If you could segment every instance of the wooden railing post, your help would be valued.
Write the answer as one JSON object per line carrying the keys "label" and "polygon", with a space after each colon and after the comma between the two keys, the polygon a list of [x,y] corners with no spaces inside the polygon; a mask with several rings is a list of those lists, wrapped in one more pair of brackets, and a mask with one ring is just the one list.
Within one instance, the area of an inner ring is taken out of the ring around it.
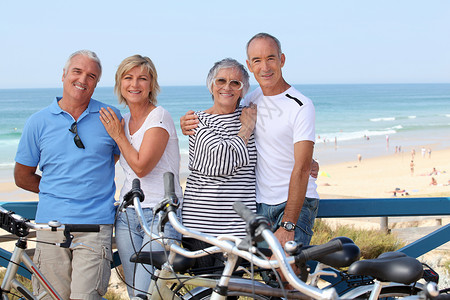
{"label": "wooden railing post", "polygon": [[380,229],[381,231],[386,233],[390,233],[390,231],[388,222],[388,218],[386,215],[385,217],[381,217],[380,220]]}

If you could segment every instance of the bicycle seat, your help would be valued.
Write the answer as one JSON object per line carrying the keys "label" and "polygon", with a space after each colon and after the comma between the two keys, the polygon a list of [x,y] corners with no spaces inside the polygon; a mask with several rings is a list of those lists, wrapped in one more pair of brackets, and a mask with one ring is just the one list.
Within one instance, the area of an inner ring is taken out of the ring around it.
{"label": "bicycle seat", "polygon": [[316,260],[322,263],[335,268],[347,267],[360,258],[360,249],[350,238],[346,237],[337,237],[331,240],[339,240],[342,242],[343,248],[342,250],[326,255]]}
{"label": "bicycle seat", "polygon": [[348,268],[348,273],[352,275],[366,275],[371,276],[381,281],[388,282],[396,282],[404,284],[410,284],[420,279],[423,273],[423,266],[417,259],[410,257],[401,252],[389,252],[381,254],[377,259],[369,259],[355,262]]}
{"label": "bicycle seat", "polygon": [[[168,254],[163,251],[155,251],[151,252],[147,251],[143,251],[139,253],[134,253],[130,258],[130,262],[147,264],[152,265],[157,269],[161,269],[162,265],[167,261]],[[173,266],[174,271],[177,272],[183,273],[187,270],[193,267],[194,263],[195,263],[195,259],[186,257],[178,254],[176,254]]]}

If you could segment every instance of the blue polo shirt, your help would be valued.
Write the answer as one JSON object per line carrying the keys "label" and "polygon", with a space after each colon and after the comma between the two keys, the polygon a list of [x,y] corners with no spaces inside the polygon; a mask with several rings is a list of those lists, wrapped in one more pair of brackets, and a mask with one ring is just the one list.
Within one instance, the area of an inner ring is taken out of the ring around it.
{"label": "blue polo shirt", "polygon": [[[87,108],[82,114],[77,121],[78,134],[86,149],[78,148],[74,142],[74,134],[68,130],[75,121],[73,117],[59,107],[58,101],[62,99],[58,97],[50,106],[32,115],[26,122],[20,141],[15,161],[23,165],[35,167],[39,165],[42,176],[39,187],[39,201],[36,216],[36,222],[43,223],[53,220],[68,224],[113,224],[115,211],[114,203],[115,187],[114,179],[115,169],[114,154],[120,154],[118,146],[108,134],[99,118],[99,111],[101,107],[109,106],[92,98]],[[121,117],[119,110],[112,107],[120,119]]]}

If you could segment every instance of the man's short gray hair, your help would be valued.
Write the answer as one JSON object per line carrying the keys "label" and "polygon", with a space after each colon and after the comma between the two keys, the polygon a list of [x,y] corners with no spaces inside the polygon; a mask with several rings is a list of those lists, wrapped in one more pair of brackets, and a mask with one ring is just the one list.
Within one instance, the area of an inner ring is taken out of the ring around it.
{"label": "man's short gray hair", "polygon": [[248,58],[248,49],[251,42],[256,39],[271,39],[276,43],[278,51],[278,55],[281,56],[282,52],[281,48],[281,44],[279,40],[275,37],[267,33],[258,33],[249,40],[246,46],[246,50],[247,56]]}
{"label": "man's short gray hair", "polygon": [[216,78],[218,72],[222,69],[231,68],[235,68],[241,72],[243,85],[242,92],[242,96],[243,98],[250,88],[249,78],[249,74],[244,66],[234,59],[230,58],[225,58],[220,61],[216,62],[209,72],[206,80],[206,84],[211,94],[213,94],[213,86],[214,78]]}
{"label": "man's short gray hair", "polygon": [[78,55],[82,55],[87,57],[89,58],[98,64],[100,72],[98,76],[98,78],[97,82],[99,82],[102,74],[102,67],[101,62],[96,53],[92,51],[88,50],[78,50],[70,55],[65,64],[64,69],[64,76],[66,76],[71,63],[72,58]]}

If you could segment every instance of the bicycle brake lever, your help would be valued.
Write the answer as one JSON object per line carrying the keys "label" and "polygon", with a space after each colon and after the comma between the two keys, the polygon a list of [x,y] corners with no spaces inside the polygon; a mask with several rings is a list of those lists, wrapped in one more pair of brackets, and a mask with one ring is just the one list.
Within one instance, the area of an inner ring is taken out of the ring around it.
{"label": "bicycle brake lever", "polygon": [[170,199],[164,199],[154,206],[153,211],[154,216],[164,209],[170,204]]}
{"label": "bicycle brake lever", "polygon": [[55,243],[55,245],[65,248],[70,248],[72,244],[73,236],[70,232],[68,228],[66,228],[64,229],[64,233],[65,241],[62,243]]}

